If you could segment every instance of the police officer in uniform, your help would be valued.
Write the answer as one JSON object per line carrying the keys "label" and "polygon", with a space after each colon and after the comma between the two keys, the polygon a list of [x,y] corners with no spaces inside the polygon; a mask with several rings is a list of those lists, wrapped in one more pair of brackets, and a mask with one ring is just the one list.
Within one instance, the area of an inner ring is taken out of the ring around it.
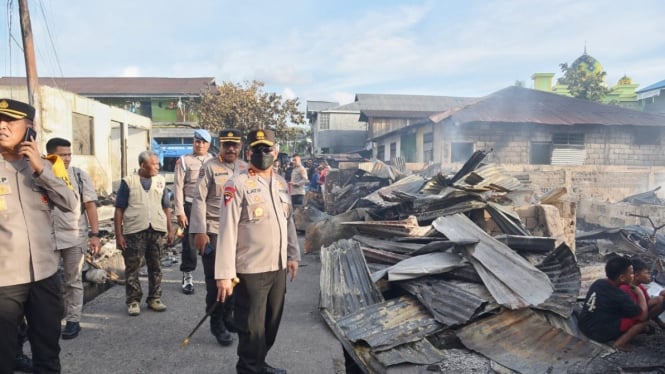
{"label": "police officer in uniform", "polygon": [[[223,185],[235,174],[246,171],[248,167],[247,163],[239,159],[242,148],[241,133],[238,129],[221,129],[219,136],[221,150],[218,157],[210,159],[203,165],[201,177],[196,185],[190,219],[190,231],[193,235],[194,246],[202,256],[206,286],[206,309],[210,308],[215,302],[217,298],[217,288],[214,276],[215,257],[219,224],[219,212],[223,194]],[[226,317],[230,314],[231,302],[227,300],[222,307],[217,307],[211,316],[210,323],[211,331],[221,345],[227,346],[233,342],[233,338],[226,327],[225,322]]]}
{"label": "police officer in uniform", "polygon": [[[224,201],[220,210],[220,222],[215,269],[218,291],[218,300],[223,301],[234,293],[234,327],[238,329],[239,342],[237,352],[239,357],[236,367],[237,373],[286,373],[286,370],[272,367],[266,363],[265,359],[276,338],[284,306],[287,272],[292,282],[296,278],[300,254],[294,222],[291,215],[292,207],[286,181],[271,168],[277,155],[274,132],[270,130],[253,130],[246,137],[250,148],[250,169],[235,176],[224,187]],[[234,290],[231,280],[237,276],[241,280]]]}
{"label": "police officer in uniform", "polygon": [[183,272],[182,283],[182,290],[184,294],[190,294],[194,293],[192,272],[196,269],[197,261],[196,250],[190,245],[189,236],[189,221],[196,184],[203,171],[202,167],[205,162],[213,157],[208,152],[211,140],[211,135],[204,129],[198,129],[194,131],[193,142],[193,153],[181,156],[176,162],[174,174],[174,207],[178,225],[183,229],[181,260],[180,271]]}
{"label": "police officer in uniform", "polygon": [[55,247],[55,237],[52,222],[52,210],[55,205],[62,210],[71,212],[78,208],[78,199],[75,193],[65,182],[54,175],[50,163],[41,157],[34,133],[30,135],[36,109],[29,104],[9,99],[0,99],[0,222],[0,250],[3,256],[0,265],[0,373],[12,373],[18,346],[17,335],[19,324],[25,315],[29,326],[28,335],[31,344],[34,372],[60,372],[59,346],[61,319],[64,311],[59,279],[57,273],[60,256]]}

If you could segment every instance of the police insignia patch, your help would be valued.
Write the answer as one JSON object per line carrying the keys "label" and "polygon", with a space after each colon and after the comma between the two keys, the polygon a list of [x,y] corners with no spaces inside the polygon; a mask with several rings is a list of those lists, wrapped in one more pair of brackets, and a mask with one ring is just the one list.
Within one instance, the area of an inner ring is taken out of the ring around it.
{"label": "police insignia patch", "polygon": [[229,186],[224,188],[224,204],[226,205],[234,198],[235,192],[235,188]]}

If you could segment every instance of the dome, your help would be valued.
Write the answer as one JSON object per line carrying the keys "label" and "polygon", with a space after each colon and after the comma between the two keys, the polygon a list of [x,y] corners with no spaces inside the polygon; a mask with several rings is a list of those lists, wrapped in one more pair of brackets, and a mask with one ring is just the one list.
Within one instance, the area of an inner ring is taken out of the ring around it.
{"label": "dome", "polygon": [[620,78],[617,84],[620,85],[630,85],[633,83],[631,78],[626,75],[625,75],[621,78]]}
{"label": "dome", "polygon": [[583,55],[577,58],[571,65],[571,69],[579,71],[583,71],[589,74],[599,74],[603,72],[602,65],[593,57],[589,55],[585,52]]}

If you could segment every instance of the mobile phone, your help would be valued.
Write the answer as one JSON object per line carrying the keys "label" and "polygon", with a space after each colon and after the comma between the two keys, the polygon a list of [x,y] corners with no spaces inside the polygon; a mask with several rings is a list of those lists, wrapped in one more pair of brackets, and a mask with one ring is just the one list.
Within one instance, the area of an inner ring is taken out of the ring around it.
{"label": "mobile phone", "polygon": [[35,130],[31,127],[28,127],[25,134],[24,141],[34,141],[36,138],[37,134]]}

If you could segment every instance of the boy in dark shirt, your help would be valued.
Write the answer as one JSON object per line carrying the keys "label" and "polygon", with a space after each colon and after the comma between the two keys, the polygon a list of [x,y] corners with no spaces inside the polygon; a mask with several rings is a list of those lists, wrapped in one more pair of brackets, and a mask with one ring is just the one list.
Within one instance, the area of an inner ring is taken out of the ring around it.
{"label": "boy in dark shirt", "polygon": [[[665,290],[660,292],[659,296],[649,297],[647,290],[643,285],[651,283],[652,279],[650,270],[647,264],[639,259],[635,258],[631,260],[634,272],[634,279],[631,285],[638,287],[638,288],[644,296],[647,304],[648,314],[648,318],[657,322],[660,327],[665,327],[665,324],[657,317],[664,311],[665,297]],[[637,294],[633,292],[630,285],[621,285],[620,288],[629,295],[634,302],[638,303]]]}
{"label": "boy in dark shirt", "polygon": [[[628,258],[616,257],[608,261],[605,268],[607,278],[594,281],[587,294],[582,311],[579,317],[579,329],[588,337],[599,342],[606,342],[614,340],[613,348],[620,350],[626,350],[626,344],[639,333],[647,327],[647,306],[645,296],[636,287],[632,286],[634,275],[632,264]],[[625,292],[620,289],[620,285],[630,285],[637,296],[638,300],[637,305]]]}

